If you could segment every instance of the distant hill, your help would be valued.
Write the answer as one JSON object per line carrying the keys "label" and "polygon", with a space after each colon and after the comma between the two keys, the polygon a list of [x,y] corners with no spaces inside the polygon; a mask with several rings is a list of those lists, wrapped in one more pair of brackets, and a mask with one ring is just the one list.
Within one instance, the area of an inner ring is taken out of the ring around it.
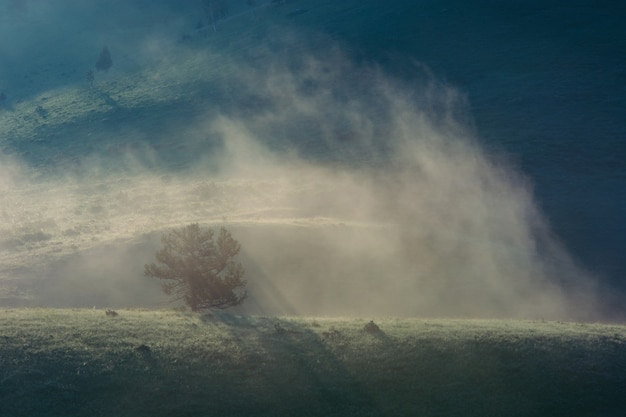
{"label": "distant hill", "polygon": [[[523,316],[506,296],[545,293],[540,304],[560,306],[560,298],[596,296],[606,313],[622,309],[625,290],[623,253],[626,247],[624,177],[625,98],[618,86],[623,85],[624,10],[610,2],[495,4],[483,2],[353,1],[227,1],[227,10],[211,17],[200,2],[31,1],[6,2],[0,14],[0,124],[2,215],[0,219],[0,297],[7,304],[36,304],[33,294],[80,276],[106,276],[102,269],[140,289],[142,258],[132,258],[133,265],[111,262],[96,273],[88,261],[93,253],[119,254],[119,247],[133,247],[147,257],[159,232],[185,221],[254,225],[285,224],[306,235],[302,226],[325,230],[379,230],[403,216],[404,225],[389,235],[388,260],[401,253],[400,267],[383,268],[381,259],[367,255],[377,268],[356,266],[362,248],[332,253],[348,260],[350,278],[365,272],[401,282],[396,293],[421,294],[423,302],[438,308],[440,298],[423,289],[448,288],[463,299],[463,313],[495,305]],[[77,296],[59,291],[47,303],[66,306],[89,299],[90,284]],[[113,64],[107,72],[94,70],[104,45],[108,46]],[[422,174],[384,177],[387,167],[407,167]],[[110,300],[109,288],[98,281],[93,298]],[[398,151],[399,142],[423,141],[415,152]],[[290,170],[301,162],[307,164],[305,176]],[[364,170],[370,177],[349,182]],[[420,260],[406,270],[404,259]],[[122,306],[130,301],[116,292]]]}

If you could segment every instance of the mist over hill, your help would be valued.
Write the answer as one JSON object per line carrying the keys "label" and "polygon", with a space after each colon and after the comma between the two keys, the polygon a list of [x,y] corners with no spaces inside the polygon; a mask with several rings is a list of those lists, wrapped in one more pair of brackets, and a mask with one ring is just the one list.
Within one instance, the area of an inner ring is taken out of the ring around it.
{"label": "mist over hill", "polygon": [[[621,7],[588,2],[504,4],[477,2],[283,1],[226,1],[227,8],[218,15],[207,13],[207,2],[143,1],[21,1],[1,2],[0,55],[0,199],[0,302],[9,305],[85,306],[161,306],[165,301],[156,283],[142,276],[143,264],[150,261],[162,232],[191,222],[231,228],[241,243],[251,289],[250,311],[269,313],[606,318],[620,317],[623,302],[626,196],[624,161],[625,118],[624,73],[618,55],[626,47],[619,20]],[[112,67],[99,71],[95,66],[104,45],[111,53]]]}

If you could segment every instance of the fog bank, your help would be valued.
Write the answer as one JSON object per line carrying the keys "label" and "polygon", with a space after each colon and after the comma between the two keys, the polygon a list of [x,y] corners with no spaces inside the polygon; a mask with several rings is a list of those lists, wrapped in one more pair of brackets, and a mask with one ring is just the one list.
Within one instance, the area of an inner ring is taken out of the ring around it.
{"label": "fog bank", "polygon": [[[180,112],[161,114],[169,128],[153,135],[142,134],[151,121],[106,128],[98,132],[103,141],[65,165],[34,167],[18,157],[4,156],[0,170],[0,302],[7,304],[98,307],[159,307],[167,305],[156,283],[141,275],[144,264],[152,261],[160,233],[194,222],[214,227],[227,226],[240,242],[250,297],[243,310],[261,314],[437,316],[594,319],[606,317],[612,306],[606,294],[568,255],[534,203],[531,182],[502,156],[486,155],[474,135],[469,107],[462,93],[442,82],[420,63],[411,63],[415,73],[412,83],[393,79],[374,64],[358,61],[330,39],[323,51],[315,48],[294,55],[292,45],[303,45],[297,35],[253,52],[263,60],[236,59],[211,50],[199,51],[195,45],[179,47],[156,36],[137,43],[151,60],[149,72],[159,78],[145,77],[145,94],[162,81],[179,89],[194,69],[220,62],[220,79],[211,81],[204,103],[183,103]],[[79,135],[69,127],[62,142],[77,143]],[[187,108],[196,115],[191,119],[183,114]],[[97,86],[103,95],[108,87],[104,84]],[[127,143],[139,144],[133,147],[112,146]]]}

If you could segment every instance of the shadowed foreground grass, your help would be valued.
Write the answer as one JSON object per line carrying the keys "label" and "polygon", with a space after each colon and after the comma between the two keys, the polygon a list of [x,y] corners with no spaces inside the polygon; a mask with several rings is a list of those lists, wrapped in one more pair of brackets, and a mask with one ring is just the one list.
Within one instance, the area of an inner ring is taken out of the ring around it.
{"label": "shadowed foreground grass", "polygon": [[284,416],[618,416],[626,410],[626,327],[613,325],[514,321],[393,319],[375,320],[381,331],[373,334],[363,330],[368,320],[332,318],[275,318],[128,310],[111,317],[101,310],[14,309],[0,311],[0,416],[12,416]]}

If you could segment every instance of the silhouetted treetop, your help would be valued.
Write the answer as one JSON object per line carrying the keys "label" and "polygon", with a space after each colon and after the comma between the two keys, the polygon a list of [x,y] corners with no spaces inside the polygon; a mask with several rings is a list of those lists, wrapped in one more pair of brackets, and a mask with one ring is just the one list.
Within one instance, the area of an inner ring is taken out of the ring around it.
{"label": "silhouetted treetop", "polygon": [[110,52],[107,46],[105,45],[102,49],[98,60],[95,65],[96,69],[99,71],[108,71],[108,70],[112,65],[112,60]]}

